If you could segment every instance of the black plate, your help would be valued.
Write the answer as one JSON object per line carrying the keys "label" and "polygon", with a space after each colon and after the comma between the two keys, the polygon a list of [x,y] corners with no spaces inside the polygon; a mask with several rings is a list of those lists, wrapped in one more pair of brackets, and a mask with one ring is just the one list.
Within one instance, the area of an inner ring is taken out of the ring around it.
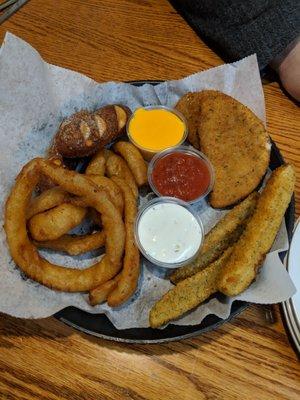
{"label": "black plate", "polygon": [[[208,315],[200,324],[192,326],[181,326],[169,324],[166,328],[162,329],[141,328],[137,328],[121,330],[116,329],[107,317],[103,314],[92,314],[73,307],[66,308],[55,314],[56,318],[70,326],[81,331],[101,338],[120,342],[135,343],[159,343],[173,341],[196,336],[202,333],[215,329],[220,325],[228,321],[248,307],[249,303],[237,301],[232,304],[231,313],[228,319],[224,320],[214,315]],[[295,203],[294,196],[285,214],[285,218],[289,239],[291,239],[294,223],[294,213]],[[284,161],[276,145],[272,143],[270,166],[272,170],[283,164]],[[130,83],[139,86],[145,83],[149,83],[155,85],[160,81],[135,81]]]}

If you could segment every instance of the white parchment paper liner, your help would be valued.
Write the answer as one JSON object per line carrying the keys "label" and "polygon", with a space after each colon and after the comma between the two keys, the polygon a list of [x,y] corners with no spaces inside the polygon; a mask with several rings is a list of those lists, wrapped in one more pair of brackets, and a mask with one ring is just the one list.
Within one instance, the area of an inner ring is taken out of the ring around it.
{"label": "white parchment paper liner", "polygon": [[[0,169],[0,194],[1,204],[0,227],[0,311],[14,316],[26,318],[39,318],[49,316],[62,309],[71,305],[93,313],[105,313],[115,326],[120,329],[148,326],[148,315],[151,307],[171,286],[168,280],[163,278],[163,271],[144,262],[138,292],[125,306],[112,310],[106,305],[92,307],[87,304],[87,294],[72,294],[53,291],[30,280],[23,276],[10,257],[3,228],[3,207],[16,175],[27,161],[36,156],[43,155],[61,120],[65,117],[82,108],[91,109],[110,103],[124,103],[132,109],[142,105],[161,104],[173,106],[182,95],[188,91],[194,91],[206,89],[217,89],[234,97],[249,107],[261,119],[265,121],[264,98],[255,54],[235,63],[223,65],[176,81],[168,81],[154,87],[148,84],[138,87],[123,83],[111,82],[100,84],[78,73],[49,64],[43,61],[39,53],[26,43],[9,32],[5,38],[0,54],[0,140],[1,146]],[[272,251],[268,256],[256,281],[246,291],[236,298],[230,299],[221,296],[210,301],[176,322],[176,324],[199,324],[205,316],[212,313],[222,318],[229,317],[232,302],[237,299],[258,303],[274,303],[283,301],[293,295],[295,288],[288,274],[279,259],[278,252],[288,248],[285,225],[283,224]],[[41,252],[44,256],[58,264],[84,268],[96,261],[90,256],[70,257],[50,252]],[[211,209],[206,205],[201,210],[206,232],[210,229],[224,212]]]}

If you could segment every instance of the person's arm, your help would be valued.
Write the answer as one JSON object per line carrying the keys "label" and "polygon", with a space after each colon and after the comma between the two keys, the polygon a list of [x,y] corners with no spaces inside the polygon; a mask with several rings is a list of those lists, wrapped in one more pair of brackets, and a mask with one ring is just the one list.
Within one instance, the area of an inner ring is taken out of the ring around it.
{"label": "person's arm", "polygon": [[298,36],[293,42],[288,45],[284,51],[277,56],[270,62],[270,66],[277,71],[280,77],[282,83],[284,87],[290,94],[294,98],[298,101],[300,101],[300,36]]}
{"label": "person's arm", "polygon": [[[201,38],[220,55],[227,62],[232,62],[254,53],[257,54],[258,62],[261,73],[279,54],[285,54],[284,58],[281,58],[281,64],[284,66],[283,61],[289,54],[286,50],[291,43],[300,35],[300,0],[294,0],[173,0],[169,1],[174,7],[186,20]],[[294,49],[293,61],[297,58],[298,71],[300,69],[299,58],[299,44]],[[295,66],[290,67],[288,62],[288,66],[277,69],[281,78],[281,69],[295,72]],[[298,90],[290,92],[299,100],[300,81],[298,78]],[[292,76],[291,81],[295,80],[297,76]],[[292,86],[297,83],[292,81]]]}

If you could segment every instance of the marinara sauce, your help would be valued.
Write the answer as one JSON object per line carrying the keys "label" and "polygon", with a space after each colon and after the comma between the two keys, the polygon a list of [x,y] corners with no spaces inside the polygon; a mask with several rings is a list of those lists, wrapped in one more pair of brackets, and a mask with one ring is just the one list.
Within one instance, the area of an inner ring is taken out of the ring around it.
{"label": "marinara sauce", "polygon": [[175,197],[185,201],[192,201],[197,199],[206,193],[211,183],[211,174],[207,163],[198,156],[182,152],[175,152],[166,155],[156,161],[152,173],[152,180],[155,187],[161,196],[166,196]]}

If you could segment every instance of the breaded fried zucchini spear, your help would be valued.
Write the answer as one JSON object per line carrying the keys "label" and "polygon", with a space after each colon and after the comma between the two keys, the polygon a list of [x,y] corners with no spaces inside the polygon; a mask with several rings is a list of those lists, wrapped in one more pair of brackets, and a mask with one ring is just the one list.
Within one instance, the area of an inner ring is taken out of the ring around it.
{"label": "breaded fried zucchini spear", "polygon": [[223,252],[236,241],[238,240],[245,226],[246,222],[253,212],[258,198],[258,192],[253,192],[252,194],[226,214],[205,237],[203,245],[199,254],[193,262],[185,266],[174,271],[170,277],[171,282],[175,284],[186,278],[191,276],[205,268],[208,265],[222,255]]}
{"label": "breaded fried zucchini spear", "polygon": [[151,328],[156,328],[165,324],[170,321],[178,318],[188,311],[196,307],[217,291],[217,284],[220,271],[230,256],[233,248],[228,248],[221,257],[212,263],[203,270],[188,278],[180,282],[166,293],[153,307],[150,312],[150,316],[149,320]]}
{"label": "breaded fried zucchini spear", "polygon": [[222,271],[218,286],[219,291],[229,296],[233,296],[239,294],[247,288],[255,278],[259,268],[262,264],[275,239],[286,210],[290,202],[294,190],[295,182],[295,174],[293,168],[289,165],[283,165],[275,170],[272,174],[257,202],[257,206],[242,235],[234,247],[232,255]]}

